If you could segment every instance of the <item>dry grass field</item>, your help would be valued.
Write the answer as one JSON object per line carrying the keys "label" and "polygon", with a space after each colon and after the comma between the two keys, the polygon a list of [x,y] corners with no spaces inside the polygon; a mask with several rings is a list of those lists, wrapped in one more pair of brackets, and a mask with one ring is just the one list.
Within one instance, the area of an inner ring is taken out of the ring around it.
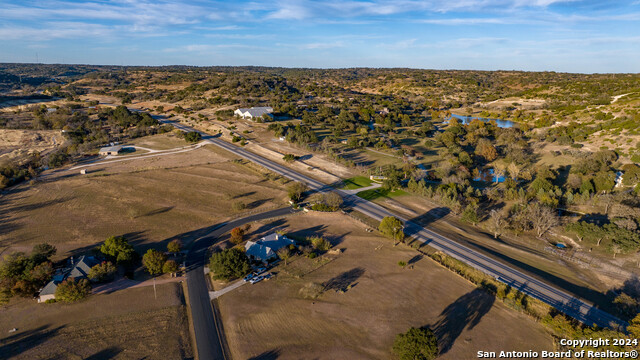
{"label": "dry grass field", "polygon": [[[4,308],[0,308],[0,359],[7,359],[160,359],[184,359],[193,358],[185,306],[183,304],[181,284],[165,284],[157,286],[157,299],[154,298],[152,287],[125,290],[103,295],[94,295],[79,303],[69,305],[60,303],[48,304],[38,304],[33,301],[25,301],[16,299]],[[7,332],[13,328],[19,329],[13,333]]]}
{"label": "dry grass field", "polygon": [[47,174],[34,184],[25,184],[14,188],[0,196],[0,255],[13,250],[29,251],[34,244],[48,242],[57,247],[59,256],[88,249],[114,235],[124,235],[142,252],[148,246],[164,247],[172,238],[180,238],[186,243],[198,234],[197,230],[204,229],[228,218],[284,204],[286,195],[282,181],[271,180],[252,168],[232,162],[233,156],[214,147],[207,146],[193,151],[177,154],[118,162],[90,167],[88,175],[82,175],[76,170]]}
{"label": "dry grass field", "polygon": [[[245,285],[219,298],[227,338],[234,358],[323,359],[387,359],[391,357],[391,348],[395,335],[412,327],[431,326],[438,336],[443,359],[473,359],[478,350],[492,351],[507,350],[553,350],[553,342],[542,326],[525,316],[508,308],[471,284],[404,245],[394,247],[391,241],[365,231],[365,226],[342,214],[311,213],[254,226],[270,231],[281,229],[298,236],[323,234],[344,252],[337,254],[327,254],[315,259],[296,257],[290,260],[288,266],[280,265],[273,270],[278,274],[274,279],[253,285]],[[305,298],[300,290],[312,283],[319,284],[326,290],[316,299]],[[406,268],[399,266],[398,261],[410,263]]]}

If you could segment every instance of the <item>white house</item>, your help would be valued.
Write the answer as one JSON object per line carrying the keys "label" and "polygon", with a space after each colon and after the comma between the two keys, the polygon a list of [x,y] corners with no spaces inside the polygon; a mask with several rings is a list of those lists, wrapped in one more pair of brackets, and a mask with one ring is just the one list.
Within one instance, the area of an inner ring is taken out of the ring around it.
{"label": "white house", "polygon": [[234,111],[234,115],[236,115],[245,119],[251,119],[262,118],[264,114],[272,117],[273,109],[272,107],[254,107],[250,108],[240,108]]}
{"label": "white house", "polygon": [[249,240],[245,245],[246,254],[251,260],[260,261],[264,263],[276,258],[277,256],[276,252],[284,247],[294,244],[294,241],[286,237],[286,236],[273,233],[254,242]]}

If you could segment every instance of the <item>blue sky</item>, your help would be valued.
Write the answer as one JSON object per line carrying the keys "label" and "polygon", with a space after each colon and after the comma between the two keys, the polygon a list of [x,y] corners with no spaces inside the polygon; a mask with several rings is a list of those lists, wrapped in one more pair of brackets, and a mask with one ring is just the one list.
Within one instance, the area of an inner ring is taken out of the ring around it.
{"label": "blue sky", "polygon": [[0,0],[0,62],[36,62],[36,57],[40,62],[130,65],[250,65],[296,67],[405,67],[437,69],[513,70],[579,72],[640,72],[640,0],[447,0],[289,1],[229,1],[183,0],[160,1],[106,0],[83,1],[65,0]]}

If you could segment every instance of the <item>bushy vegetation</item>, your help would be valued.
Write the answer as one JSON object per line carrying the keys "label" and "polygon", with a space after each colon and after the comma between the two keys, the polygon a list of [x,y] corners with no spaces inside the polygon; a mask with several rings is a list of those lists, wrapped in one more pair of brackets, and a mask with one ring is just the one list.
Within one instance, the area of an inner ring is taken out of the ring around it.
{"label": "bushy vegetation", "polygon": [[31,297],[35,295],[40,288],[50,281],[54,271],[53,265],[50,259],[56,252],[56,248],[48,244],[45,243],[34,246],[30,254],[28,255],[22,252],[17,252],[7,255],[0,264],[0,304],[8,301],[11,297],[16,295],[26,297]]}
{"label": "bushy vegetation", "polygon": [[383,218],[378,227],[378,230],[384,235],[396,241],[403,241],[405,237],[404,229],[404,225],[402,221],[394,217],[390,216]]}
{"label": "bushy vegetation", "polygon": [[104,261],[96,265],[91,268],[88,277],[89,279],[96,282],[107,282],[113,280],[117,272],[117,268],[112,262],[108,261]]}
{"label": "bushy vegetation", "polygon": [[154,249],[150,249],[142,256],[142,263],[145,268],[149,274],[154,275],[158,275],[163,273],[163,267],[167,259],[166,255],[164,253]]}
{"label": "bushy vegetation", "polygon": [[439,354],[437,340],[433,331],[427,328],[417,328],[411,327],[406,333],[398,334],[395,339],[393,346],[393,351],[400,360],[431,360],[436,358]]}
{"label": "bushy vegetation", "polygon": [[215,279],[229,280],[242,277],[251,271],[249,260],[245,253],[241,250],[236,248],[231,248],[213,254],[210,259],[209,265],[210,271],[212,271]]}
{"label": "bushy vegetation", "polygon": [[138,255],[133,248],[124,237],[120,236],[116,237],[112,236],[105,241],[100,247],[100,251],[106,258],[114,261],[119,264],[129,264],[138,259]]}
{"label": "bushy vegetation", "polygon": [[87,279],[80,279],[78,280],[69,278],[63,281],[57,286],[55,293],[55,297],[56,301],[67,302],[69,303],[81,300],[85,298],[89,295],[91,291],[91,287]]}

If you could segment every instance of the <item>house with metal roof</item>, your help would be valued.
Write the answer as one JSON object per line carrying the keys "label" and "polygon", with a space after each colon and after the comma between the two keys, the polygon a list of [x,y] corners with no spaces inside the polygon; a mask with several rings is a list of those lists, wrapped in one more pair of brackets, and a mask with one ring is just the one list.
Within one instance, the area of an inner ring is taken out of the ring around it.
{"label": "house with metal roof", "polygon": [[65,280],[70,279],[76,280],[83,279],[87,279],[91,268],[100,262],[95,257],[89,256],[81,256],[75,260],[72,256],[69,261],[69,266],[59,271],[53,276],[51,281],[44,286],[39,292],[38,303],[46,302],[47,300],[54,299],[56,290],[59,284]]}
{"label": "house with metal roof", "polygon": [[254,119],[261,118],[265,115],[272,117],[273,109],[272,107],[252,107],[250,108],[240,108],[234,111],[234,114],[245,119]]}
{"label": "house with metal roof", "polygon": [[250,260],[259,261],[265,263],[276,258],[277,258],[277,251],[294,243],[294,241],[286,237],[286,236],[273,233],[254,242],[249,240],[245,245],[246,253]]}

